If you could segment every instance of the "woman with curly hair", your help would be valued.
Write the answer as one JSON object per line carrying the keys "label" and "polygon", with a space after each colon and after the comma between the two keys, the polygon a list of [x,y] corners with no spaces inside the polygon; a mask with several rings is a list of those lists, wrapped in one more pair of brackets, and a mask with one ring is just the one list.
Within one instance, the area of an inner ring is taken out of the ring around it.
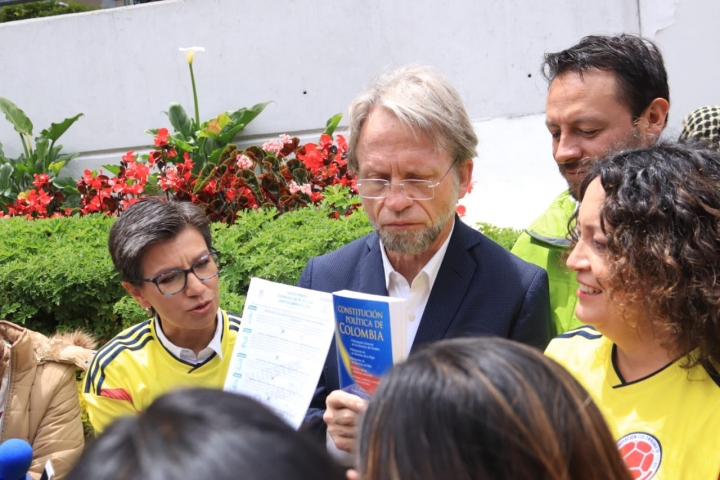
{"label": "woman with curly hair", "polygon": [[552,341],[545,353],[563,364],[589,390],[611,426],[621,453],[636,479],[671,478],[717,480],[720,469],[720,257],[720,153],[684,145],[661,144],[648,148],[627,150],[595,163],[582,184],[573,248],[567,260],[568,267],[576,272],[579,285],[576,315],[586,326],[561,335]]}

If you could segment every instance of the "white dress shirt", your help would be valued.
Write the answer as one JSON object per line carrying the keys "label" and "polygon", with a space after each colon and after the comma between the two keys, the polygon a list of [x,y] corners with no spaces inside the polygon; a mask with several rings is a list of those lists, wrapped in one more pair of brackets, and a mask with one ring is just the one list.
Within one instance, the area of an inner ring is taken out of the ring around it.
{"label": "white dress shirt", "polygon": [[[384,247],[381,242],[381,252],[385,276],[386,285],[389,297],[406,298],[407,330],[407,349],[408,355],[416,335],[433,286],[437,278],[438,273],[448,247],[454,228],[454,218],[453,226],[446,240],[413,280],[412,285],[399,273],[393,268],[388,258]],[[354,458],[353,454],[337,449],[330,435],[326,433],[326,446],[328,451],[337,462],[345,466],[352,466]]]}
{"label": "white dress shirt", "polygon": [[223,328],[222,312],[219,308],[216,317],[217,325],[215,333],[209,344],[196,355],[193,350],[177,346],[169,340],[162,330],[161,322],[156,314],[155,318],[157,337],[160,342],[172,355],[181,360],[190,364],[197,365],[205,361],[215,352],[218,356],[220,360],[223,357],[221,339]]}
{"label": "white dress shirt", "polygon": [[454,229],[454,221],[449,235],[443,244],[417,275],[411,285],[401,274],[394,270],[387,256],[385,249],[381,244],[381,250],[387,290],[390,297],[402,298],[406,300],[407,325],[406,329],[407,333],[407,353],[409,354],[432,289],[436,279]]}

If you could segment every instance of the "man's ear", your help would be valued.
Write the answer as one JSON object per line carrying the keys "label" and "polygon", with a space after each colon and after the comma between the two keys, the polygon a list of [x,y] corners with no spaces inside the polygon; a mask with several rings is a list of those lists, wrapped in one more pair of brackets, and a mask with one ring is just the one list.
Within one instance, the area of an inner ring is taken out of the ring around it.
{"label": "man's ear", "polygon": [[643,139],[647,139],[651,145],[660,135],[665,127],[669,108],[669,104],[667,100],[662,98],[655,98],[641,115],[637,122]]}
{"label": "man's ear", "polygon": [[138,303],[141,307],[145,308],[152,307],[150,303],[144,296],[141,288],[134,285],[126,281],[121,281],[123,286]]}
{"label": "man's ear", "polygon": [[461,164],[460,169],[460,179],[458,193],[458,199],[463,198],[466,194],[472,180],[472,175],[474,163],[472,159],[467,159]]}

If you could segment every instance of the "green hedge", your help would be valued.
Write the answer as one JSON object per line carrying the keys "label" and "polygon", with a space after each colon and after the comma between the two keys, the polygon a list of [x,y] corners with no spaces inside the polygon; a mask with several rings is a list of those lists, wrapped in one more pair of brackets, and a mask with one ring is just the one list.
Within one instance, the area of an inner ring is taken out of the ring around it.
{"label": "green hedge", "polygon": [[[107,251],[108,231],[116,219],[100,215],[29,221],[23,218],[8,218],[0,220],[0,309],[0,317],[44,333],[81,328],[91,332],[102,342],[112,337],[120,330],[145,318],[145,313],[124,290]],[[296,283],[308,259],[339,247],[369,232],[371,228],[363,212],[338,220],[328,218],[326,210],[304,209],[273,218],[273,214],[263,210],[248,213],[234,225],[213,224],[214,246],[222,252],[221,303],[223,307],[241,313],[250,278],[255,276],[286,283]]]}
{"label": "green hedge", "polygon": [[74,13],[96,10],[98,8],[88,6],[81,4],[68,1],[62,4],[55,0],[43,1],[0,7],[0,23],[21,20]]}
{"label": "green hedge", "polygon": [[[146,314],[123,289],[107,250],[108,232],[115,219],[101,215],[28,221],[23,218],[8,218],[0,220],[0,303],[0,317],[44,333],[82,328],[94,334],[102,344],[123,328],[143,320]],[[226,309],[241,313],[250,278],[257,277],[295,285],[309,257],[331,251],[369,232],[371,228],[363,211],[338,220],[328,218],[328,211],[308,208],[287,213],[273,220],[273,213],[261,210],[248,213],[234,225],[213,224],[214,247],[222,252],[221,305]],[[517,231],[482,225],[483,232],[508,248],[517,236]]]}

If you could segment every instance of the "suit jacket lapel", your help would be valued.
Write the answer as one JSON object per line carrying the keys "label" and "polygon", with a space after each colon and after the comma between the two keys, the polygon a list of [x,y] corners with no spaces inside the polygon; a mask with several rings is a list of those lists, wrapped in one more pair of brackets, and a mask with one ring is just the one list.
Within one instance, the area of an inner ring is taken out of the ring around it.
{"label": "suit jacket lapel", "polygon": [[478,242],[469,235],[471,228],[465,225],[457,217],[453,233],[423,314],[411,351],[422,344],[443,339],[453,321],[460,306],[468,291],[476,270],[479,267],[467,251]]}
{"label": "suit jacket lapel", "polygon": [[364,254],[359,259],[357,267],[357,283],[354,289],[360,292],[371,294],[387,296],[388,295],[384,272],[379,239],[374,233],[367,237]]}

